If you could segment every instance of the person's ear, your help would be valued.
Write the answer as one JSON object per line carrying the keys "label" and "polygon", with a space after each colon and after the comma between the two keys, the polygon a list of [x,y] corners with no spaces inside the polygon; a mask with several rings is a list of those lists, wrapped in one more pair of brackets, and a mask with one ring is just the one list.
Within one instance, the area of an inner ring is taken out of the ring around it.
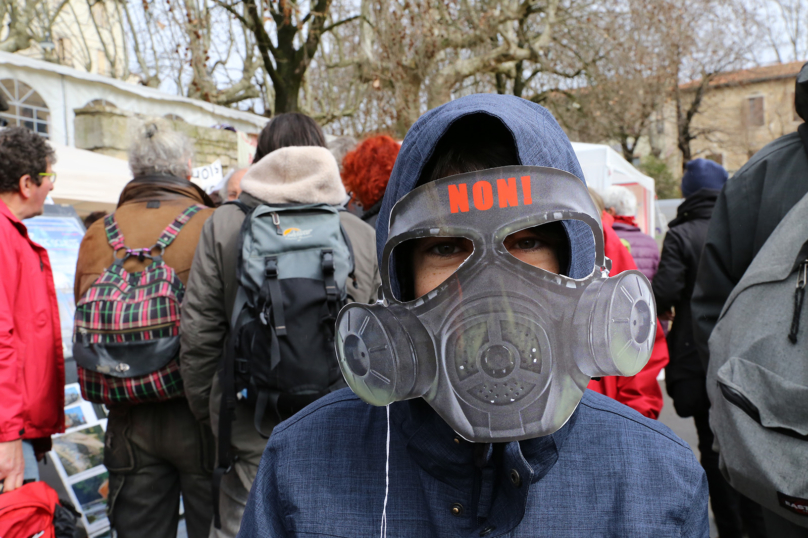
{"label": "person's ear", "polygon": [[33,194],[33,190],[36,186],[32,178],[28,173],[20,177],[19,184],[19,192],[24,200],[28,200]]}
{"label": "person's ear", "polygon": [[187,174],[186,179],[191,182],[192,174],[192,159],[190,158],[188,159]]}

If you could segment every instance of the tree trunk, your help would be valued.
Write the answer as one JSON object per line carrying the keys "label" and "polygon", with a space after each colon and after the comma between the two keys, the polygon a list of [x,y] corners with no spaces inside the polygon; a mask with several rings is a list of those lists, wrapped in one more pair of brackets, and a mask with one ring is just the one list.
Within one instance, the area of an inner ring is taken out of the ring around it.
{"label": "tree trunk", "polygon": [[275,93],[274,106],[274,115],[289,112],[297,112],[300,110],[299,105],[299,95],[303,80],[302,76],[292,76],[284,77],[284,83],[280,84],[274,84]]}
{"label": "tree trunk", "polygon": [[395,106],[396,110],[395,133],[397,137],[403,139],[410,128],[420,116],[421,105],[420,94],[422,79],[413,72],[403,79],[395,82]]}
{"label": "tree trunk", "polygon": [[622,153],[622,157],[632,165],[635,157],[636,141],[633,145],[629,143],[629,137],[626,135],[621,135],[620,140],[621,147]]}
{"label": "tree trunk", "polygon": [[525,86],[523,71],[523,61],[518,61],[515,65],[515,71],[513,91],[513,95],[518,97],[522,97]]}
{"label": "tree trunk", "polygon": [[[274,114],[300,111],[299,96],[307,68],[318,49],[332,0],[317,0],[316,5],[312,6],[310,14],[301,21],[292,20],[285,1],[279,2],[277,11],[269,11],[275,21],[277,46],[274,46],[264,26],[264,14],[254,0],[244,0],[248,15],[250,28],[255,33],[256,42],[265,70],[271,79],[274,91]],[[303,38],[297,34],[302,34],[304,25],[307,29],[307,35]],[[301,42],[299,48],[295,48],[297,37]]]}

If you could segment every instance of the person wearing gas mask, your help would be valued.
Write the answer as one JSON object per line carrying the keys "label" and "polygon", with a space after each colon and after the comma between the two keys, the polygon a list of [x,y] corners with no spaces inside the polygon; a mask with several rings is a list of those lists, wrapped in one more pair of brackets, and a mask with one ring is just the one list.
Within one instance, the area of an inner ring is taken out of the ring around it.
{"label": "person wearing gas mask", "polygon": [[656,328],[654,299],[647,279],[635,270],[609,279],[598,212],[590,200],[577,159],[565,134],[544,107],[510,95],[470,95],[434,109],[418,120],[404,140],[380,212],[376,233],[384,298],[372,306],[356,303],[343,309],[336,323],[339,364],[351,389],[333,392],[276,427],[266,447],[238,536],[373,536],[646,537],[655,536],[709,537],[706,476],[688,446],[665,426],[586,388],[591,377],[636,374],[649,358]]}

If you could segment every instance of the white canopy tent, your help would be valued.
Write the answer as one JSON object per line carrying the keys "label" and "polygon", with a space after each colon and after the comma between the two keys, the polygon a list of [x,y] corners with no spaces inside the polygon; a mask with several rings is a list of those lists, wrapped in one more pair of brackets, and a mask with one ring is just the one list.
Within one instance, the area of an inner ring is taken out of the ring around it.
{"label": "white canopy tent", "polygon": [[654,236],[655,180],[641,173],[612,148],[606,145],[573,142],[572,145],[581,166],[588,185],[597,191],[601,192],[607,187],[613,185],[621,185],[632,191],[637,198],[637,223],[644,233]]}
{"label": "white canopy tent", "polygon": [[53,168],[57,175],[57,181],[50,197],[58,204],[69,204],[82,216],[94,211],[101,210],[111,212],[115,209],[121,192],[132,177],[127,161],[84,150],[49,142],[56,152],[57,161]]}

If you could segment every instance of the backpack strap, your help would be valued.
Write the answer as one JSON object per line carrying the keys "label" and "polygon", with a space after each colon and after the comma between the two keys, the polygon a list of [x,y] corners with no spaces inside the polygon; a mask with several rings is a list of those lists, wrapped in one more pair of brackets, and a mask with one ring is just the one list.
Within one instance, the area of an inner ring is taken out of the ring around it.
{"label": "backpack strap", "polygon": [[358,288],[357,280],[355,274],[355,258],[352,243],[348,234],[341,222],[340,223],[340,228],[343,239],[347,245],[350,257],[351,263],[351,268],[349,273],[349,277],[351,278],[354,288]]}
{"label": "backpack strap", "polygon": [[273,334],[280,336],[286,336],[286,327],[283,303],[283,296],[278,277],[278,258],[275,256],[269,256],[265,258],[265,269],[264,273],[265,279],[260,292],[260,298],[262,302],[262,307],[261,320],[265,326],[269,324],[267,304],[271,304],[273,326]]}
{"label": "backpack strap", "polygon": [[114,213],[113,213],[106,216],[104,220],[106,234],[108,242],[116,254],[120,249],[126,249],[123,235],[118,226]]}
{"label": "backpack strap", "polygon": [[237,199],[238,200],[234,200],[228,201],[221,205],[234,205],[238,207],[243,213],[248,214],[251,212],[251,208],[249,207],[241,201]]}
{"label": "backpack strap", "polygon": [[321,252],[321,266],[324,278],[324,282],[326,295],[326,304],[328,313],[327,318],[335,320],[338,312],[339,303],[339,290],[334,276],[335,272],[334,254],[332,249],[323,249]]}
{"label": "backpack strap", "polygon": [[195,204],[190,206],[186,209],[177,217],[174,220],[162,233],[155,244],[153,248],[158,248],[164,251],[172,243],[186,223],[198,212],[205,207],[199,204]]}

